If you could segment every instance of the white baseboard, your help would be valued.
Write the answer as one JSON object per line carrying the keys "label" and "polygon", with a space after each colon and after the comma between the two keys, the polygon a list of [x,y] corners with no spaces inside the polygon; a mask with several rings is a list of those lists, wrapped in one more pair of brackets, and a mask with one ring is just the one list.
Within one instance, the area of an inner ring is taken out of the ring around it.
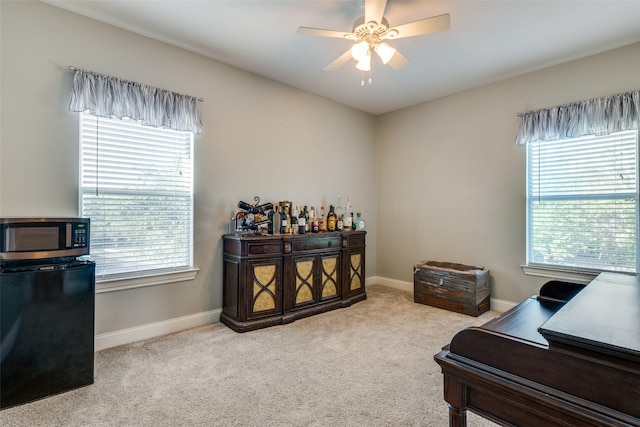
{"label": "white baseboard", "polygon": [[[177,332],[195,327],[202,326],[219,322],[220,316],[222,309],[217,309],[139,326],[97,335],[95,341],[95,351],[100,351],[105,349],[135,342]],[[413,294],[414,287],[412,282],[408,282],[377,276],[372,276],[365,279],[365,286],[377,284],[411,292]],[[517,303],[491,298],[491,309],[496,311],[503,312],[515,307]]]}
{"label": "white baseboard", "polygon": [[97,335],[95,341],[95,351],[99,351],[105,349],[138,341],[152,338],[196,327],[219,322],[220,316],[222,309],[208,311],[139,326]]}
{"label": "white baseboard", "polygon": [[378,276],[374,276],[366,279],[366,285],[377,284],[398,289],[408,291],[413,294],[414,286],[412,282],[400,281],[401,280],[392,279]]}
{"label": "white baseboard", "polygon": [[[366,279],[365,284],[367,285],[377,284],[411,292],[413,295],[414,288],[414,284],[411,282],[402,281],[378,276],[373,276]],[[491,299],[490,304],[491,310],[502,312],[504,312],[518,305],[518,303],[492,298]]]}

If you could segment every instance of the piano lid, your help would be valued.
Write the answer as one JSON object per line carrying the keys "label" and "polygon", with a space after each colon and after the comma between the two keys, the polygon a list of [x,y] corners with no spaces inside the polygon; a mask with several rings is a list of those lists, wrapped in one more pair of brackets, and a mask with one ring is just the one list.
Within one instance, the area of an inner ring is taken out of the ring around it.
{"label": "piano lid", "polygon": [[602,273],[588,285],[547,321],[539,327],[539,331],[549,342],[550,347],[557,343],[578,347],[599,353],[620,357],[640,363],[640,278],[624,274]]}

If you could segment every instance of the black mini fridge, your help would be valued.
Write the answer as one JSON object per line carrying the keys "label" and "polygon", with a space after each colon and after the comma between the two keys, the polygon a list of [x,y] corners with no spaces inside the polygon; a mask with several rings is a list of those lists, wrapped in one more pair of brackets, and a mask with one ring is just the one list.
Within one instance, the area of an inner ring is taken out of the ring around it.
{"label": "black mini fridge", "polygon": [[63,258],[37,261],[27,261],[0,264],[0,410],[91,384],[94,380],[94,326],[95,304],[95,263],[88,259]]}

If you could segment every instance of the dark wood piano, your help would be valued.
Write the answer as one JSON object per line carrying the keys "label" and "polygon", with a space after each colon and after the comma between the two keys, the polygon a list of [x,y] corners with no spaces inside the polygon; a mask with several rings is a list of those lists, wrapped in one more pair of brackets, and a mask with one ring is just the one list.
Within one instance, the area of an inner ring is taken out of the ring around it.
{"label": "dark wood piano", "polygon": [[482,326],[464,329],[455,335],[450,344],[434,356],[444,375],[444,397],[449,406],[450,426],[466,426],[466,410],[470,410],[501,425],[516,426],[640,426],[640,278],[622,274],[602,273],[587,286],[558,281],[550,281],[541,288],[538,296],[534,296]]}

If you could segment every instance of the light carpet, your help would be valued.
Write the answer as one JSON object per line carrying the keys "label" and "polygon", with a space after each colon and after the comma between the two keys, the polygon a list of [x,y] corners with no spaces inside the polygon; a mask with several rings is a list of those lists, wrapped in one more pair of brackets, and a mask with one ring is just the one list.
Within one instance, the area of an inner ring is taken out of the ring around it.
{"label": "light carpet", "polygon": [[[239,334],[219,323],[102,351],[96,353],[95,384],[0,412],[0,423],[3,427],[66,426],[369,426],[448,426],[448,410],[443,397],[443,378],[433,356],[462,328],[483,323],[496,316],[498,312],[488,312],[476,318],[414,303],[411,293],[379,285],[367,286],[368,299],[352,306],[266,329]],[[496,426],[469,412],[468,426]]]}

